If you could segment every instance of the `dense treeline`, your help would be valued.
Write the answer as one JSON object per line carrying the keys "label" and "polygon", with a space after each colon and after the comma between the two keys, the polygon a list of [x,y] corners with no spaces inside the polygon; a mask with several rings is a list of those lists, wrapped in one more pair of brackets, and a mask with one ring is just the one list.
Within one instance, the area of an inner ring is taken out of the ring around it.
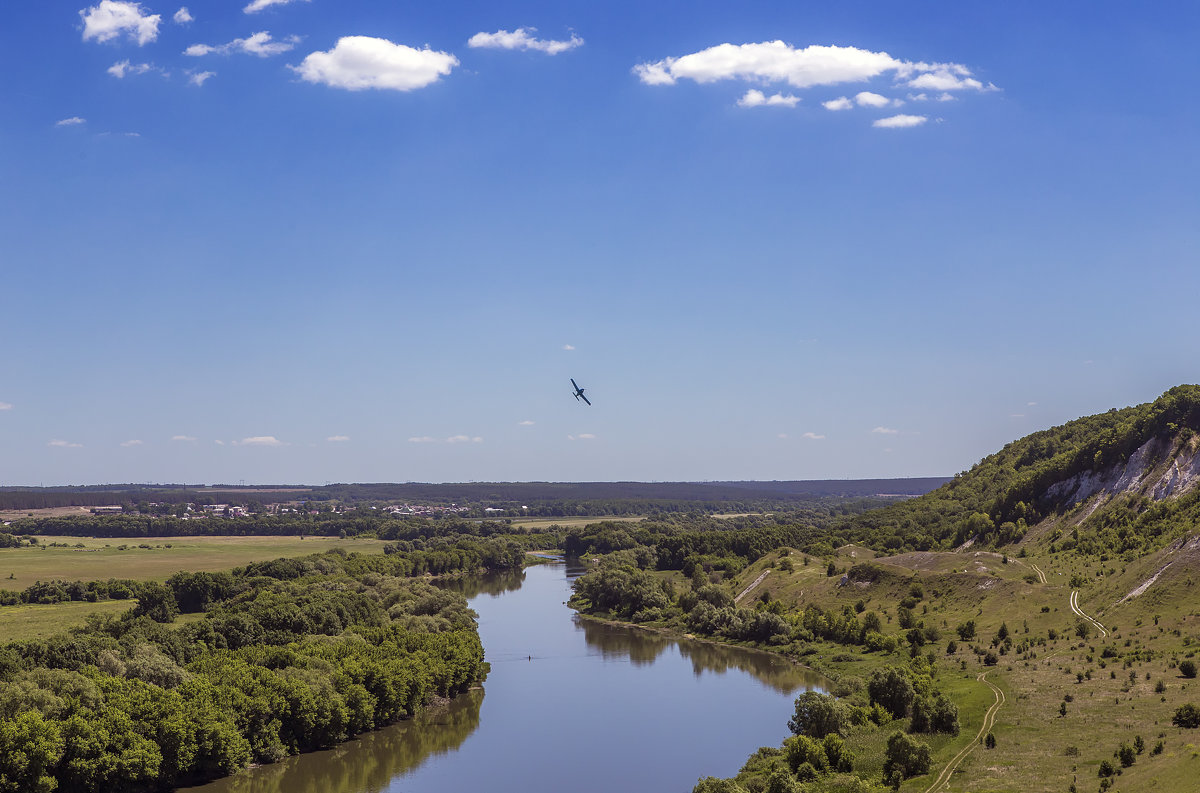
{"label": "dense treeline", "polygon": [[[179,573],[164,584],[141,584],[137,606],[121,618],[93,618],[86,627],[48,639],[14,642],[0,648],[0,789],[19,791],[160,791],[225,775],[254,762],[271,762],[293,753],[331,746],[351,736],[411,715],[433,698],[457,695],[482,678],[486,670],[473,616],[462,596],[404,576],[417,571],[520,566],[521,549],[501,540],[461,539],[435,547],[368,557],[334,552],[297,559],[258,563],[227,573]],[[204,612],[204,618],[176,627],[170,624],[178,612]]]}
{"label": "dense treeline", "polygon": [[347,514],[323,513],[315,515],[287,513],[283,514],[261,514],[232,517],[190,518],[130,514],[93,516],[89,515],[16,519],[8,529],[19,537],[31,535],[120,538],[210,536],[368,536],[386,540],[405,540],[462,535],[485,537],[507,535],[528,544],[530,548],[554,547],[558,537],[540,537],[537,532],[519,529],[497,521],[475,521],[458,518],[395,517],[368,510],[357,510]]}
{"label": "dense treeline", "polygon": [[13,510],[76,506],[159,504],[164,505],[229,503],[243,505],[273,501],[306,501],[314,504],[373,505],[404,502],[438,506],[463,505],[478,517],[486,506],[504,510],[508,516],[594,516],[689,512],[744,512],[783,509],[830,499],[874,497],[878,494],[913,496],[925,493],[946,482],[945,478],[915,478],[911,479],[748,482],[644,483],[640,482],[399,484],[340,484],[307,488],[222,487],[218,489],[181,485],[112,485],[42,488],[0,488],[0,509]]}
{"label": "dense treeline", "polygon": [[[1078,419],[1014,441],[936,490],[921,497],[848,519],[838,530],[852,540],[886,551],[945,549],[976,537],[983,544],[1001,545],[1021,539],[1027,526],[1072,507],[1071,493],[1051,487],[1083,472],[1103,470],[1126,462],[1132,453],[1153,438],[1163,438],[1164,449],[1190,441],[1200,426],[1200,386],[1184,385],[1170,389],[1154,402]],[[1159,514],[1156,519],[1170,518],[1168,514]]]}

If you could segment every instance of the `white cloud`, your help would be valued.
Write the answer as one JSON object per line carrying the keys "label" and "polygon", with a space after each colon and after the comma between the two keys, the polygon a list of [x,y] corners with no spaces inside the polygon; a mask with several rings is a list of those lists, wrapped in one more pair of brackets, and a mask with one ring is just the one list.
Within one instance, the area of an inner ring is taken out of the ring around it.
{"label": "white cloud", "polygon": [[927,116],[900,114],[889,117],[875,120],[871,126],[882,128],[906,128],[918,126],[927,122]]}
{"label": "white cloud", "polygon": [[[518,426],[531,426],[535,425],[535,422],[531,420],[525,420],[518,422]],[[4,409],[1,406],[0,409]]]}
{"label": "white cloud", "polygon": [[189,442],[193,442],[197,440],[197,438],[192,436],[184,435],[175,435],[171,437],[171,441]]}
{"label": "white cloud", "polygon": [[767,97],[763,92],[756,89],[750,89],[738,100],[737,104],[742,107],[777,106],[793,107],[801,101],[799,97],[789,94],[776,93]]}
{"label": "white cloud", "polygon": [[225,441],[218,439],[214,440],[215,445],[223,446],[225,445]]}
{"label": "white cloud", "polygon": [[867,91],[856,93],[855,100],[859,106],[880,107],[885,107],[890,104],[890,99],[879,94]]}
{"label": "white cloud", "polygon": [[776,436],[780,439],[786,439],[790,436],[786,433],[781,433]]}
{"label": "white cloud", "polygon": [[70,126],[82,125],[86,123],[86,120],[80,117],[74,116],[76,117],[65,118],[60,120],[55,123],[55,126],[61,127]]}
{"label": "white cloud", "polygon": [[562,348],[563,350],[568,351],[573,351],[576,349],[574,345],[568,344],[564,344]]}
{"label": "white cloud", "polygon": [[334,435],[326,438],[327,442],[347,442],[351,439],[347,436],[343,435]]}
{"label": "white cloud", "polygon": [[[276,5],[286,5],[299,0],[254,0],[242,9],[247,14],[254,14]],[[305,3],[309,0],[303,0]]]}
{"label": "white cloud", "polygon": [[[954,63],[930,63],[899,60],[886,52],[875,52],[854,47],[813,45],[802,48],[778,40],[741,44],[724,43],[686,55],[638,64],[633,68],[634,74],[646,85],[671,85],[685,79],[704,84],[724,80],[738,80],[762,84],[785,83],[797,89],[869,81],[890,74],[896,84],[919,90],[930,90],[943,93],[958,90],[993,91],[998,89],[992,84],[985,85],[973,77],[966,66]],[[901,100],[889,100],[879,94],[864,92],[858,95],[859,103],[877,107],[902,104]],[[822,103],[828,110],[844,110],[850,107],[849,100],[842,97]],[[754,103],[757,97],[747,93],[750,102]]]}
{"label": "white cloud", "polygon": [[245,438],[240,441],[233,441],[233,445],[248,446],[262,446],[275,447],[285,445],[274,436],[253,436]]}
{"label": "white cloud", "polygon": [[597,436],[591,433],[582,433],[578,435],[567,435],[568,440],[572,441],[579,440],[594,440]]}
{"label": "white cloud", "polygon": [[449,73],[460,63],[453,54],[428,49],[417,49],[383,39],[363,36],[349,36],[340,38],[332,50],[310,53],[298,67],[291,67],[305,81],[349,90],[380,89],[407,91],[428,86]]}
{"label": "white cloud", "polygon": [[412,437],[408,438],[408,442],[413,443],[434,443],[438,442],[437,439],[429,436],[420,436],[418,437]]}
{"label": "white cloud", "polygon": [[724,79],[783,81],[797,88],[868,80],[890,70],[901,71],[908,66],[885,53],[877,53],[852,47],[814,45],[801,49],[778,41],[737,45],[725,43],[691,54],[636,66],[633,71],[647,84],[673,84],[680,79],[691,79],[701,84]]}
{"label": "white cloud", "polygon": [[188,72],[188,82],[193,85],[198,86],[202,86],[207,80],[216,75],[216,72],[210,71],[203,71],[199,72]]}
{"label": "white cloud", "polygon": [[468,47],[513,50],[533,50],[555,55],[584,45],[584,40],[573,33],[569,40],[541,40],[530,35],[536,32],[536,28],[521,27],[513,31],[500,30],[494,33],[478,32],[468,40]]}
{"label": "white cloud", "polygon": [[156,68],[151,64],[147,63],[133,64],[127,59],[122,61],[115,63],[106,70],[111,75],[120,79],[128,75],[140,75],[148,72]]}
{"label": "white cloud", "polygon": [[815,440],[821,440],[826,438],[826,436],[822,434],[817,434],[811,431],[803,433],[801,437],[806,439]]}
{"label": "white cloud", "polygon": [[194,57],[204,56],[210,54],[218,54],[243,53],[265,58],[292,50],[301,39],[297,36],[291,36],[283,40],[277,41],[273,40],[271,34],[266,31],[260,31],[246,38],[239,38],[222,45],[193,44],[186,49],[183,54]]}
{"label": "white cloud", "polygon": [[131,439],[120,443],[120,446],[125,447],[130,447],[143,445],[143,441],[138,439]]}
{"label": "white cloud", "polygon": [[1035,401],[1029,401],[1028,403],[1027,401],[1027,406],[1035,406],[1039,403]]}
{"label": "white cloud", "polygon": [[877,426],[871,430],[872,433],[892,435],[898,434],[899,430],[888,428],[881,426]]}
{"label": "white cloud", "polygon": [[0,402],[0,411],[5,411],[12,410],[14,406],[10,403],[4,402]]}
{"label": "white cloud", "polygon": [[970,77],[971,71],[957,64],[933,64],[931,70],[917,76],[906,82],[909,87],[919,90],[929,90],[943,92],[958,90],[993,91],[998,89],[989,83],[986,87],[978,80]]}
{"label": "white cloud", "polygon": [[182,7],[173,15],[173,21],[177,24],[184,25],[194,21],[194,18],[189,11],[187,7]]}
{"label": "white cloud", "polygon": [[481,443],[484,439],[478,436],[457,435],[446,438],[446,443],[454,444],[457,443],[465,443],[469,442],[476,443]]}
{"label": "white cloud", "polygon": [[1022,418],[1026,417],[1026,414],[1022,413],[1012,413],[1014,414],[1010,414],[1010,418]]}
{"label": "white cloud", "polygon": [[83,40],[109,41],[118,37],[123,33],[141,46],[156,40],[161,19],[161,15],[144,13],[140,3],[117,0],[102,0],[99,4],[79,12],[84,24]]}
{"label": "white cloud", "polygon": [[65,440],[55,439],[48,442],[48,445],[52,447],[65,448],[80,448],[84,445],[80,443],[70,442]]}

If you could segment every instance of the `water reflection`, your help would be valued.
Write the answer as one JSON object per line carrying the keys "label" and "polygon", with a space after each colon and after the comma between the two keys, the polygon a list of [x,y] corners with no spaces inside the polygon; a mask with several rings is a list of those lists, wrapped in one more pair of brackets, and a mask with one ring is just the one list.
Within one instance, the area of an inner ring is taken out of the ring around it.
{"label": "water reflection", "polygon": [[496,597],[508,592],[520,589],[526,578],[526,570],[510,570],[479,575],[475,575],[434,580],[434,584],[441,588],[461,594],[469,600],[481,595]]}
{"label": "water reflection", "polygon": [[803,688],[826,689],[828,681],[821,675],[811,670],[795,665],[780,657],[764,652],[681,638],[677,639],[649,630],[614,625],[576,617],[576,626],[583,631],[588,646],[599,649],[604,658],[623,659],[627,658],[635,665],[653,664],[662,654],[673,647],[678,647],[680,655],[691,662],[694,676],[699,677],[706,672],[722,675],[731,670],[737,670],[749,674],[764,684],[784,694]]}
{"label": "water reflection", "polygon": [[412,719],[368,734],[330,750],[302,755],[198,787],[186,789],[189,793],[377,793],[384,790],[397,777],[417,769],[429,758],[455,750],[478,728],[484,691],[476,689],[459,696],[446,706],[422,712]]}

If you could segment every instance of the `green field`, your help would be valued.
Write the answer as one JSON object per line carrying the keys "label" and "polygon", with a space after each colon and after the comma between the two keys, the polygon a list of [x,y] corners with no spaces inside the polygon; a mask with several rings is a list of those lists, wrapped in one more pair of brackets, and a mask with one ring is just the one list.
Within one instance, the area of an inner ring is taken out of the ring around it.
{"label": "green field", "polygon": [[[179,571],[215,571],[226,570],[255,561],[317,553],[333,548],[366,553],[380,553],[385,543],[379,540],[289,536],[279,537],[252,536],[246,537],[100,538],[40,537],[38,546],[0,549],[0,589],[22,590],[39,580],[86,580],[109,579],[164,580]],[[46,636],[84,623],[90,613],[117,614],[131,607],[134,602],[127,601],[81,602],[0,607],[0,642]],[[51,543],[65,544],[71,547],[49,547]]]}
{"label": "green field", "polygon": [[[343,539],[324,537],[270,536],[241,537],[101,538],[39,537],[39,546],[5,549],[0,549],[0,589],[21,590],[39,580],[92,580],[114,578],[146,580],[164,580],[177,571],[214,571],[230,569],[254,561],[316,553],[337,547],[360,552],[381,552],[384,542],[371,539]],[[64,544],[71,547],[49,547],[50,543]]]}
{"label": "green field", "polygon": [[565,528],[571,528],[584,526],[601,522],[634,522],[643,520],[646,516],[641,515],[633,516],[591,516],[557,517],[519,518],[512,520],[512,527],[536,529],[545,529],[551,526],[557,526]]}

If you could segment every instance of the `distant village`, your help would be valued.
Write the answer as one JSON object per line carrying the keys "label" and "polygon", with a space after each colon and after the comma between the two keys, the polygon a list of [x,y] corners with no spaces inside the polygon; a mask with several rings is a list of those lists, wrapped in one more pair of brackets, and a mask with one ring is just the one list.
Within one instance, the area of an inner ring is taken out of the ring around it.
{"label": "distant village", "polygon": [[[130,505],[110,505],[90,507],[92,515],[149,514],[171,515],[183,519],[225,518],[244,517],[256,514],[307,514],[311,515],[330,514],[343,515],[361,509],[379,510],[398,517],[452,515],[462,515],[471,511],[470,507],[456,504],[444,505],[400,504],[366,507],[350,507],[338,504],[323,504],[318,508],[306,503],[265,504],[253,509],[249,506],[225,504],[202,504],[188,503],[174,504],[159,502],[144,502]],[[503,513],[507,510],[489,507],[482,510],[485,514]]]}

